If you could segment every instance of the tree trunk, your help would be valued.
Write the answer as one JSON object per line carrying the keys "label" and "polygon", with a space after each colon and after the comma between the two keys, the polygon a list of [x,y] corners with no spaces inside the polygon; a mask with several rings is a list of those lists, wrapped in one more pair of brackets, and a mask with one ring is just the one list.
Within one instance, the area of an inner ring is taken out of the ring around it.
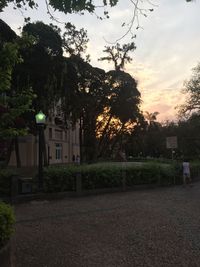
{"label": "tree trunk", "polygon": [[96,141],[96,119],[92,118],[89,122],[89,120],[83,123],[84,139],[83,138],[84,149],[84,153],[85,161],[88,162],[92,163],[93,162],[96,160],[96,148],[97,150]]}
{"label": "tree trunk", "polygon": [[122,146],[121,148],[122,141],[121,137],[123,133],[122,132],[124,128],[125,123],[123,123],[121,128],[118,134],[118,136],[116,136],[116,138],[111,147],[111,155],[118,141],[120,142],[120,149],[122,149]]}
{"label": "tree trunk", "polygon": [[80,163],[82,163],[83,159],[82,142],[83,144],[82,137],[82,117],[80,117],[79,122],[79,128],[80,126],[79,131],[79,140],[80,154]]}
{"label": "tree trunk", "polygon": [[98,149],[99,150],[101,150],[101,146],[103,141],[104,141],[104,137],[106,133],[109,126],[111,120],[113,116],[111,115],[110,115],[107,123],[104,129],[101,137],[99,142]]}

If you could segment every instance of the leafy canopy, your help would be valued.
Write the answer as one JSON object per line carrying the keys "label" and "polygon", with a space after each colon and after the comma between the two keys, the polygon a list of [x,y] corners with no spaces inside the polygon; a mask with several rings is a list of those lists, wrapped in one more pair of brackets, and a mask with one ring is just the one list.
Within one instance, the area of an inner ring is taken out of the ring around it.
{"label": "leafy canopy", "polygon": [[[56,0],[49,0],[49,3],[45,2],[47,3],[47,7],[48,9],[50,5],[54,10],[57,10],[66,13],[76,13],[82,11],[87,11],[91,13],[93,13],[94,12],[96,7],[95,2],[94,0],[62,0],[64,1]],[[37,8],[37,2],[33,0],[2,0],[0,3],[0,11],[1,11],[11,2],[15,4],[16,8],[21,8],[25,6],[29,6],[31,8]],[[112,6],[110,7],[115,6],[118,2],[118,0],[102,0],[100,5],[103,6],[108,6],[106,5]]]}
{"label": "leafy canopy", "polygon": [[22,47],[30,46],[31,41],[26,35],[19,38],[15,35],[13,31],[0,19],[0,26],[3,30],[0,35],[0,99],[0,138],[2,139],[26,134],[25,124],[24,126],[21,122],[19,126],[19,121],[22,114],[28,110],[29,110],[32,100],[34,96],[31,91],[29,87],[22,87],[20,91],[17,91],[15,87],[12,86],[12,80],[13,68],[22,61],[19,51]]}
{"label": "leafy canopy", "polygon": [[200,112],[200,63],[198,63],[198,65],[194,68],[193,69],[193,73],[190,79],[190,80],[185,82],[185,87],[183,90],[183,92],[186,96],[186,100],[184,104],[180,106],[176,107],[178,108],[179,116],[182,117],[186,117],[190,116],[193,112]]}

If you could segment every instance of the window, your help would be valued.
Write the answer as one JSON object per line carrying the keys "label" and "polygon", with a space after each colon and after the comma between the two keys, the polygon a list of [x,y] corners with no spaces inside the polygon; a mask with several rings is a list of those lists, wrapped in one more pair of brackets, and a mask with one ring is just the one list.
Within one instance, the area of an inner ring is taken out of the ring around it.
{"label": "window", "polygon": [[62,130],[55,130],[55,139],[60,140],[62,140]]}
{"label": "window", "polygon": [[49,139],[52,139],[52,128],[49,128]]}
{"label": "window", "polygon": [[55,155],[56,160],[61,160],[62,158],[62,144],[57,143],[55,144],[56,150],[56,157]]}

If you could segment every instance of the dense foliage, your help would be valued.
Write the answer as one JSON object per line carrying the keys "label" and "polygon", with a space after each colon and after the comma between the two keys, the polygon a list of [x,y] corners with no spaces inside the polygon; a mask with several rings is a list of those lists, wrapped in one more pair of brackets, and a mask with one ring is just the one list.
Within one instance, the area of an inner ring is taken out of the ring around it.
{"label": "dense foliage", "polygon": [[8,242],[10,238],[12,233],[13,233],[13,227],[15,220],[15,218],[13,210],[10,205],[6,204],[2,202],[0,202],[0,248],[1,248]]}
{"label": "dense foliage", "polygon": [[[85,0],[87,1],[79,0],[66,0],[62,1],[58,0],[49,0],[49,4],[54,10],[58,10],[65,13],[73,13],[83,11],[87,11],[91,13],[93,13],[94,12],[96,7],[95,2],[94,0]],[[37,1],[31,0],[2,0],[0,4],[0,11],[2,11],[9,3],[13,2],[16,6],[18,8],[20,8],[24,6],[28,6],[31,8],[37,8],[38,4],[37,5]],[[102,6],[108,6],[106,5],[114,6],[117,4],[118,0],[102,0],[101,3]]]}
{"label": "dense foliage", "polygon": [[189,117],[195,112],[199,113],[200,111],[200,100],[199,102],[200,96],[200,64],[199,62],[195,68],[193,68],[193,72],[192,76],[189,80],[185,82],[185,86],[183,90],[183,92],[186,96],[186,100],[184,104],[180,106],[178,106],[179,111],[179,115],[182,117]]}
{"label": "dense foliage", "polygon": [[127,176],[126,177],[126,185],[131,186],[145,184],[150,184],[167,185],[175,183],[181,183],[181,164],[174,165],[169,164],[147,163],[139,164],[131,163],[125,163],[127,164],[119,163],[102,163],[100,164],[96,164],[79,166],[63,167],[50,167],[45,170],[45,192],[52,192],[75,191],[76,185],[75,176],[76,178],[77,173],[80,173],[82,178],[82,186],[83,190],[118,187],[122,187],[122,183],[123,175]]}
{"label": "dense foliage", "polygon": [[5,196],[9,197],[11,192],[11,179],[13,175],[16,175],[16,172],[12,170],[8,169],[0,169],[0,194],[1,196]]}
{"label": "dense foliage", "polygon": [[17,141],[18,136],[22,136],[27,134],[27,129],[26,124],[23,118],[23,114],[30,111],[32,102],[34,95],[29,85],[18,87],[12,82],[13,72],[14,69],[22,60],[20,53],[20,49],[27,49],[29,48],[33,40],[25,35],[18,37],[10,28],[7,24],[0,20],[0,26],[1,30],[0,35],[0,147],[2,148],[0,151],[0,159],[4,159],[7,163],[15,142],[17,162],[20,166],[20,164]]}
{"label": "dense foliage", "polygon": [[19,51],[22,47],[26,47],[26,50],[30,46],[31,40],[25,36],[18,38],[12,30],[0,19],[0,27],[3,29],[0,34],[0,139],[10,138],[26,134],[27,132],[24,123],[18,124],[19,120],[20,120],[23,113],[29,110],[32,100],[33,96],[32,92],[28,86],[24,87],[17,88],[12,85],[12,76],[14,67],[22,61]]}
{"label": "dense foliage", "polygon": [[45,169],[44,174],[44,191],[47,192],[55,192],[74,191],[75,189],[75,182],[76,170],[73,166],[71,167],[50,167]]}

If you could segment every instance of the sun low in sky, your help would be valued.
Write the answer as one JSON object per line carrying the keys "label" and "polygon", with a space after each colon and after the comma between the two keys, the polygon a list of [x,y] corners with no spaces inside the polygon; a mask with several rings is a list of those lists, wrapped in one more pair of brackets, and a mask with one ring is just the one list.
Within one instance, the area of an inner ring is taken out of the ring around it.
{"label": "sun low in sky", "polygon": [[[175,0],[171,1],[167,0],[151,0],[152,6],[150,6],[148,1],[148,8],[155,10],[147,14],[147,17],[140,16],[140,28],[136,30],[137,24],[134,25],[133,32],[138,36],[134,39],[137,49],[132,53],[133,61],[125,67],[125,71],[129,72],[138,82],[138,88],[141,93],[143,102],[142,109],[149,112],[159,111],[158,121],[172,120],[176,120],[176,112],[175,107],[183,103],[185,98],[181,92],[184,81],[190,78],[192,68],[196,66],[200,59],[199,49],[200,45],[200,18],[199,14],[200,10],[200,1],[196,1],[188,3],[184,0]],[[91,65],[108,70],[113,69],[112,64],[97,61],[103,54],[104,46],[114,42],[122,36],[126,32],[126,28],[122,27],[123,22],[127,23],[131,20],[133,13],[133,7],[130,0],[123,0],[115,7],[110,10],[110,18],[102,21],[98,19],[95,15],[85,14],[84,16],[76,15],[67,15],[57,12],[55,14],[57,19],[61,22],[71,22],[78,28],[85,28],[88,32],[88,36],[90,40],[88,47],[88,52],[91,56]],[[18,28],[23,26],[23,15],[18,11],[8,7],[1,15],[2,20],[9,24],[12,29],[19,32]],[[25,15],[31,17],[31,22],[40,20],[46,23],[55,23],[47,17],[43,0],[39,0],[39,10],[28,11]],[[129,34],[120,41],[121,44],[131,42],[131,36]],[[62,28],[64,24],[60,23],[58,26]]]}

